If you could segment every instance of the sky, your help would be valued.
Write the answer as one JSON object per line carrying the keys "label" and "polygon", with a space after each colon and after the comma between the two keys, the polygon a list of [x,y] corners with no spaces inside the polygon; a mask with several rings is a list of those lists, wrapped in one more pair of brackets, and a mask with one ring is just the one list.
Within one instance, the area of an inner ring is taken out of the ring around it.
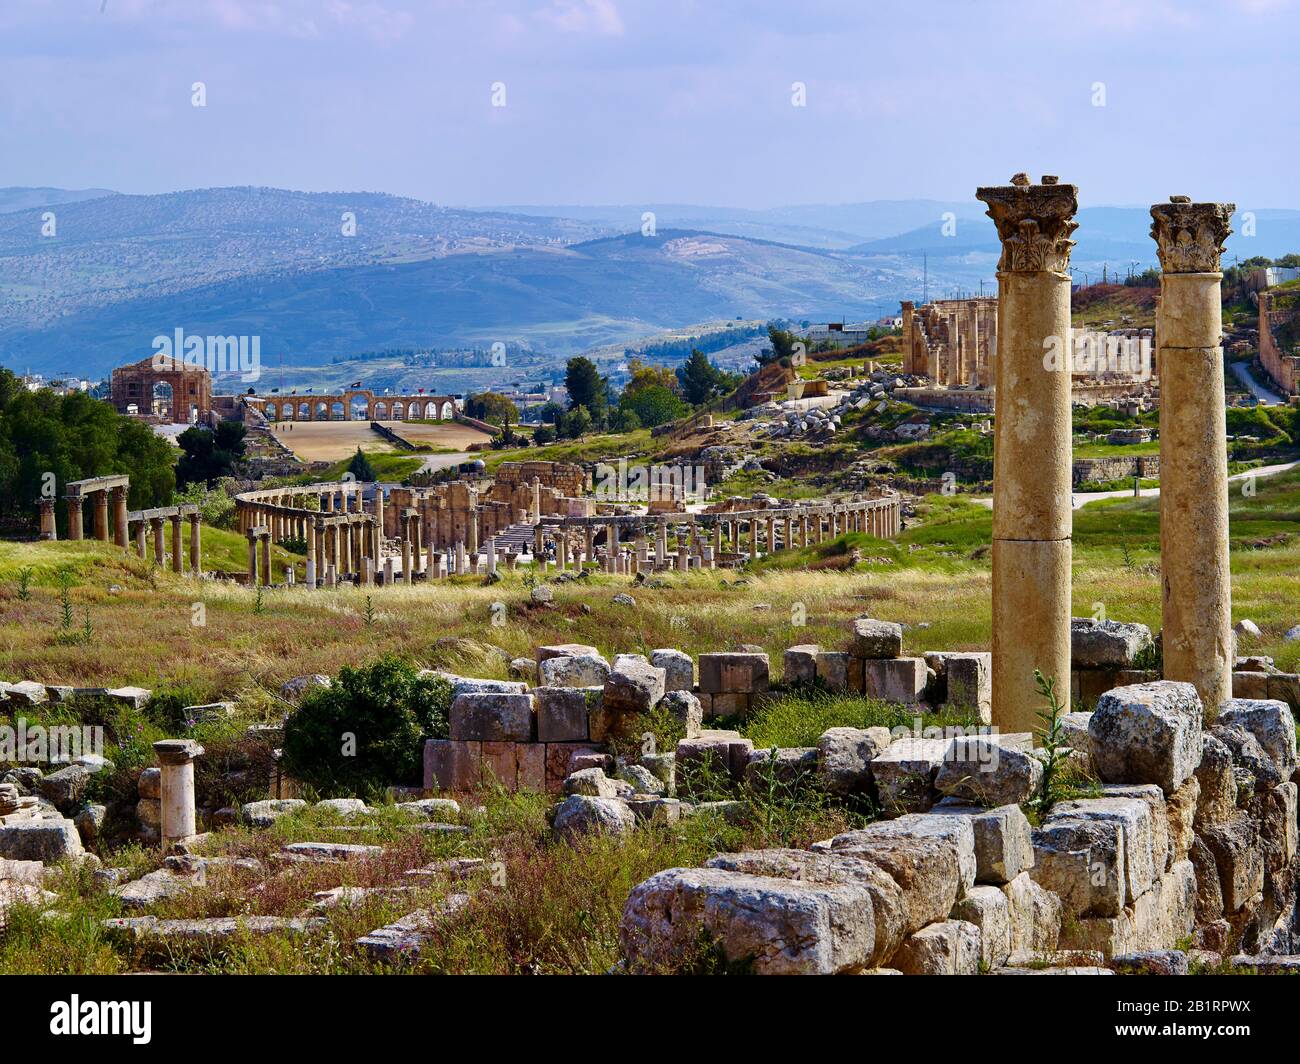
{"label": "sky", "polygon": [[[1300,0],[1133,1],[918,0],[0,0],[0,185],[99,187],[140,194],[219,185],[262,185],[313,191],[384,191],[449,205],[690,203],[749,208],[903,198],[970,199],[977,185],[1005,183],[1014,172],[1052,173],[1079,185],[1083,204],[1147,205],[1174,193],[1261,206],[1299,208]],[[200,81],[205,105],[193,106]]]}

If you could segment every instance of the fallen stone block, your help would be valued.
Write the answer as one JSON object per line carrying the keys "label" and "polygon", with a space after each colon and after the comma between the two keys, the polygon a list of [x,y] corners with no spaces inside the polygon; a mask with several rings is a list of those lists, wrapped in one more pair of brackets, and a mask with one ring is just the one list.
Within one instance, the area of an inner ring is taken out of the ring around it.
{"label": "fallen stone block", "polygon": [[1005,965],[1011,950],[1011,924],[1010,903],[1005,893],[996,886],[976,886],[957,902],[952,913],[954,919],[967,921],[978,928],[980,936],[980,964],[986,971]]}
{"label": "fallen stone block", "polygon": [[1114,783],[1156,783],[1167,794],[1172,793],[1195,771],[1202,753],[1202,710],[1200,700],[1192,684],[1173,681],[1157,681],[1114,689],[1101,697],[1089,723],[1092,760],[1102,781]]}
{"label": "fallen stone block", "polygon": [[388,964],[395,964],[415,958],[438,926],[468,908],[471,899],[468,894],[460,893],[451,895],[438,906],[415,911],[356,940],[356,944],[373,960]]}
{"label": "fallen stone block", "polygon": [[829,729],[818,738],[818,774],[823,786],[829,793],[841,796],[869,793],[873,785],[872,762],[890,745],[891,739],[888,729],[881,727],[864,729],[839,727]]}
{"label": "fallen stone block", "polygon": [[1197,832],[1207,826],[1229,820],[1236,812],[1237,789],[1233,774],[1232,752],[1223,742],[1210,734],[1204,734],[1202,757],[1195,774],[1199,787],[1195,825]]}
{"label": "fallen stone block", "polygon": [[570,842],[585,834],[601,834],[620,835],[631,831],[635,825],[635,817],[627,803],[617,798],[570,795],[557,809],[553,825],[555,833]]}
{"label": "fallen stone block", "polygon": [[989,807],[1026,802],[1036,791],[1042,778],[1042,763],[1029,754],[1004,746],[991,736],[959,736],[952,740],[935,777],[934,788],[941,793]]}
{"label": "fallen stone block", "polygon": [[1220,708],[1216,723],[1240,726],[1251,733],[1276,766],[1283,781],[1289,780],[1297,767],[1297,746],[1295,718],[1285,702],[1278,700],[1251,700],[1235,697],[1224,702]]}
{"label": "fallen stone block", "polygon": [[664,648],[652,650],[650,656],[650,662],[652,666],[663,669],[665,673],[665,692],[683,691],[690,692],[695,683],[695,670],[693,660],[690,655],[676,649]]}
{"label": "fallen stone block", "polygon": [[[769,688],[769,659],[766,653],[724,653],[703,653],[699,657],[699,682],[701,692],[712,694],[752,694],[766,692]],[[715,705],[714,712],[719,713]]]}
{"label": "fallen stone block", "polygon": [[904,899],[904,929],[908,934],[947,917],[962,891],[962,875],[958,850],[951,841],[937,838],[872,835],[861,832],[849,832],[831,841],[823,852],[853,855],[876,865],[896,882],[902,890]]}
{"label": "fallen stone block", "polygon": [[1034,854],[1031,825],[1018,805],[1010,804],[990,809],[953,803],[946,799],[932,808],[930,815],[962,816],[969,820],[973,830],[976,867],[975,882],[984,884],[1005,885],[1033,866]]}
{"label": "fallen stone block", "polygon": [[1034,865],[1029,874],[1038,884],[1059,896],[1067,912],[1079,916],[1115,916],[1121,911],[1127,898],[1125,887],[1125,851],[1122,825],[1115,820],[1050,818],[1048,822],[1033,831]]}
{"label": "fallen stone block", "polygon": [[528,742],[535,738],[534,698],[526,693],[463,693],[452,700],[450,711],[450,740],[457,741]]}
{"label": "fallen stone block", "polygon": [[864,887],[847,883],[811,883],[711,869],[666,869],[632,888],[620,924],[620,941],[633,971],[676,971],[700,963],[702,942],[726,962],[759,974],[835,974],[869,967],[874,948],[874,922],[871,897]]}
{"label": "fallen stone block", "polygon": [[698,697],[688,690],[668,690],[656,708],[660,711],[670,713],[673,717],[684,729],[684,737],[691,738],[701,734],[703,721],[703,707]]}
{"label": "fallen stone block", "polygon": [[951,741],[946,739],[926,739],[902,738],[894,741],[871,762],[871,770],[881,806],[887,814],[927,810],[937,798],[934,788],[934,781]]}
{"label": "fallen stone block", "polygon": [[869,963],[879,965],[887,962],[903,941],[907,916],[903,890],[889,874],[876,864],[853,855],[790,849],[767,849],[717,855],[706,862],[706,867],[724,869],[749,875],[784,878],[816,883],[848,883],[862,887],[870,895],[874,925],[874,945]]}
{"label": "fallen stone block", "polygon": [[975,710],[983,723],[991,723],[992,683],[992,655],[987,652],[931,652],[923,654],[927,667],[935,672],[938,704],[954,708]]}
{"label": "fallen stone block", "polygon": [[38,861],[49,864],[67,858],[74,858],[84,853],[80,836],[73,821],[61,818],[50,817],[7,823],[0,827],[0,858],[19,861]]}
{"label": "fallen stone block", "polygon": [[1131,668],[1140,653],[1152,647],[1153,643],[1151,631],[1146,625],[1088,618],[1071,618],[1071,664],[1073,668],[1094,669],[1114,668],[1125,669]]}
{"label": "fallen stone block", "polygon": [[863,617],[853,620],[850,652],[853,656],[863,659],[882,659],[897,658],[902,653],[902,626],[896,623],[877,620]]}
{"label": "fallen stone block", "polygon": [[910,935],[895,955],[891,963],[905,974],[920,975],[978,975],[981,948],[979,927],[965,920],[947,920],[932,924]]}
{"label": "fallen stone block", "polygon": [[538,675],[541,686],[555,688],[580,688],[605,685],[611,670],[609,662],[598,654],[591,654],[556,656],[541,661],[538,666]]}
{"label": "fallen stone block", "polygon": [[602,707],[605,712],[616,714],[636,714],[648,712],[663,698],[666,690],[666,670],[653,666],[642,657],[631,655],[618,655],[603,689]]}
{"label": "fallen stone block", "polygon": [[[1161,852],[1159,867],[1157,865],[1151,806],[1141,797],[1108,797],[1058,802],[1044,824],[1046,829],[1061,821],[1104,821],[1118,823],[1123,833],[1124,899],[1136,899],[1148,890],[1163,871],[1165,854]],[[1162,814],[1159,824],[1165,826]]]}
{"label": "fallen stone block", "polygon": [[911,705],[921,701],[927,683],[928,675],[924,658],[894,658],[890,659],[864,659],[863,685],[865,695],[885,701]]}

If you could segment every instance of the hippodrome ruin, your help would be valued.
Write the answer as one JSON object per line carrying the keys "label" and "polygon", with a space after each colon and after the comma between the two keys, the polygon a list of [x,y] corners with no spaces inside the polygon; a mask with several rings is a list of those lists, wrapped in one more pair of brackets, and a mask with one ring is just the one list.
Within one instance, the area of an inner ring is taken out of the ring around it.
{"label": "hippodrome ruin", "polygon": [[[992,733],[897,737],[884,728],[829,728],[813,747],[762,750],[735,731],[704,729],[707,716],[744,717],[769,690],[768,655],[750,651],[701,654],[697,662],[671,647],[604,660],[592,646],[538,646],[528,682],[455,676],[449,737],[425,741],[422,809],[493,779],[507,788],[563,792],[551,829],[564,841],[712,812],[733,816],[742,801],[705,801],[691,791],[689,767],[706,764],[744,793],[809,772],[838,797],[873,794],[885,818],[810,846],[717,854],[702,867],[660,870],[631,889],[618,930],[627,971],[685,968],[705,935],[726,959],[762,973],[1010,974],[1186,970],[1188,943],[1252,970],[1288,970],[1299,950],[1295,704],[1300,679],[1238,672],[1231,619],[1220,263],[1233,206],[1175,196],[1150,208],[1161,270],[1156,360],[1160,366],[1162,665],[1156,672],[1136,662],[1152,641],[1147,626],[1071,618],[1071,412],[1074,366],[1044,354],[1071,333],[1069,264],[1078,205],[1076,186],[1017,173],[1008,184],[978,189],[1002,242],[996,308],[967,310],[974,330],[997,328],[982,367],[979,343],[959,343],[936,378],[997,393],[992,541],[992,652],[903,654],[902,625],[862,616],[845,652],[802,643],[784,652],[786,683],[825,679],[832,690],[862,692],[907,706],[966,702],[994,727]],[[597,567],[612,575],[722,567],[852,530],[889,538],[902,529],[898,496],[765,506],[731,500],[700,510],[640,511],[586,494],[583,469],[562,463],[516,463],[492,480],[412,488],[342,482],[242,492],[236,500],[250,555],[246,583],[269,583],[271,542],[305,544],[307,587],[400,583],[495,572],[525,558],[539,570]],[[1096,711],[1066,714],[1066,750],[1096,771],[1099,796],[1069,799],[1032,827],[1022,810],[1044,774],[1041,675],[1097,685]],[[200,828],[226,812],[268,826],[295,801],[251,803],[242,810],[196,810],[193,739],[157,742],[149,792],[157,842],[189,853]],[[181,511],[126,513],[119,479],[104,477],[69,490],[70,506],[93,494],[96,538],[109,538],[108,493],[115,492],[115,542],[126,547],[130,522],[155,528],[155,559],[163,561],[162,520],[173,521],[173,566],[179,569]],[[419,910],[356,941],[368,954],[395,962],[417,958],[448,911]],[[155,943],[230,933],[227,924],[139,916],[105,920],[108,932]],[[687,731],[673,753],[615,759],[610,742],[634,736],[655,707],[677,715]],[[283,861],[356,856],[349,844],[297,843],[284,847]],[[0,789],[0,811],[20,826],[31,819],[17,794]],[[263,933],[285,928],[282,917],[254,917]],[[195,871],[177,864],[162,876],[169,884]],[[139,881],[117,888],[128,897],[145,896]],[[461,815],[454,800],[430,818]],[[456,904],[474,906],[472,885]]]}

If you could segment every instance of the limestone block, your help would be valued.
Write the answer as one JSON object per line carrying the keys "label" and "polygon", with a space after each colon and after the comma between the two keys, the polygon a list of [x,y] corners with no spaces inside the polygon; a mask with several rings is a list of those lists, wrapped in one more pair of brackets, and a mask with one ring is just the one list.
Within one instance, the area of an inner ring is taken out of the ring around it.
{"label": "limestone block", "polygon": [[822,650],[820,646],[813,644],[804,644],[788,648],[783,655],[783,682],[787,685],[810,684],[815,681],[817,674],[817,659]]}
{"label": "limestone block", "polygon": [[936,665],[941,665],[943,672],[942,690],[944,694],[943,703],[951,707],[976,710],[982,723],[991,723],[992,689],[992,654],[985,652],[932,652],[925,655],[926,665],[937,670]]}
{"label": "limestone block", "polygon": [[600,653],[597,648],[593,646],[582,644],[567,643],[537,646],[535,657],[539,665],[550,658],[589,655],[596,656]]}
{"label": "limestone block", "polygon": [[559,743],[551,742],[545,744],[545,788],[548,793],[562,792],[563,782],[572,770],[571,762],[575,754],[593,752],[591,746],[585,743]]}
{"label": "limestone block", "polygon": [[664,669],[666,692],[689,691],[694,687],[695,679],[694,663],[690,655],[676,649],[656,649],[651,651],[650,661],[653,666]]}
{"label": "limestone block", "polygon": [[1252,734],[1277,767],[1282,780],[1289,780],[1296,769],[1297,757],[1296,720],[1285,702],[1278,700],[1234,698],[1223,702],[1216,723],[1243,727]]}
{"label": "limestone block", "polygon": [[1261,794],[1282,781],[1282,777],[1273,760],[1249,731],[1237,724],[1216,723],[1210,733],[1226,745],[1231,752],[1234,775],[1240,785],[1243,779],[1249,788]]}
{"label": "limestone block", "polygon": [[1264,888],[1264,865],[1256,824],[1248,814],[1242,813],[1222,823],[1208,827],[1199,835],[1214,860],[1218,872],[1225,912],[1230,914],[1238,911]]}
{"label": "limestone block", "polygon": [[553,825],[555,832],[560,838],[571,841],[582,835],[593,834],[623,835],[635,827],[635,817],[627,803],[617,798],[597,797],[582,795],[571,795],[557,808]]}
{"label": "limestone block", "polygon": [[0,826],[0,858],[19,861],[38,861],[51,864],[61,859],[75,857],[83,852],[80,836],[72,820],[51,817],[20,821]]}
{"label": "limestone block", "polygon": [[853,855],[790,849],[767,849],[715,855],[705,866],[753,875],[793,879],[814,883],[848,883],[862,887],[871,897],[874,925],[874,945],[869,964],[885,964],[901,944],[905,933],[906,901],[902,889],[892,877],[876,864]]}
{"label": "limestone block", "polygon": [[654,707],[665,694],[666,674],[664,669],[653,666],[642,657],[630,655],[618,655],[603,689],[603,709],[607,712],[626,714],[647,712]]}
{"label": "limestone block", "polygon": [[508,681],[462,677],[450,675],[449,679],[452,683],[452,695],[454,699],[467,694],[523,694],[527,692],[527,683],[520,681]]}
{"label": "limestone block", "polygon": [[1042,762],[1029,754],[1003,746],[993,736],[960,736],[953,739],[935,777],[934,786],[940,793],[989,807],[1021,803],[1029,799],[1039,786],[1042,774]]}
{"label": "limestone block", "polygon": [[1043,826],[1033,831],[1035,861],[1030,874],[1037,883],[1058,895],[1067,911],[1077,916],[1117,916],[1126,902],[1123,824],[1114,820],[1050,817]]}
{"label": "limestone block", "polygon": [[905,974],[922,975],[978,975],[981,948],[979,927],[965,920],[947,920],[932,924],[910,935],[895,955],[892,964]]}
{"label": "limestone block", "polygon": [[871,762],[889,746],[891,739],[888,729],[881,727],[862,729],[839,727],[826,730],[818,739],[818,773],[824,787],[829,793],[841,796],[869,792],[873,780]]}
{"label": "limestone block", "polygon": [[1262,671],[1235,670],[1232,674],[1231,684],[1232,696],[1233,700],[1268,700],[1268,683],[1269,673]]}
{"label": "limestone block", "polygon": [[886,701],[911,705],[920,701],[925,690],[928,676],[924,658],[893,658],[889,659],[868,659],[864,661],[863,670],[864,691],[867,696]]}
{"label": "limestone block", "polygon": [[902,645],[902,628],[900,624],[863,617],[853,620],[853,633],[850,652],[853,656],[864,659],[884,659],[895,658],[901,655]]}
{"label": "limestone block", "polygon": [[538,664],[538,676],[540,685],[550,687],[563,687],[580,688],[605,685],[610,672],[610,663],[598,653],[549,657]]}
{"label": "limestone block", "polygon": [[443,740],[431,739],[425,742],[423,782],[425,790],[465,791],[479,786],[481,769],[481,742],[475,741]]}
{"label": "limestone block", "polygon": [[1195,929],[1197,888],[1195,872],[1191,860],[1184,859],[1174,863],[1161,879],[1160,892],[1161,910],[1160,948],[1174,946],[1191,935]]}
{"label": "limestone block", "polygon": [[546,791],[546,746],[542,743],[521,743],[514,744],[516,760],[516,785],[518,790],[540,793]]}
{"label": "limestone block", "polygon": [[490,786],[495,782],[508,792],[512,793],[517,790],[517,760],[514,742],[482,741],[481,746],[481,761],[482,783]]}
{"label": "limestone block", "polygon": [[1071,662],[1074,669],[1125,669],[1133,666],[1138,655],[1153,646],[1151,630],[1144,624],[1071,617]]}
{"label": "limestone block", "polygon": [[1274,787],[1266,797],[1261,818],[1260,832],[1266,870],[1270,875],[1277,876],[1291,865],[1297,853],[1297,816],[1298,788],[1295,782],[1287,782]]}
{"label": "limestone block", "polygon": [[1005,893],[999,887],[982,885],[972,888],[953,908],[953,918],[974,924],[980,932],[980,964],[986,971],[1004,965],[1011,951],[1011,924],[1010,903]]}
{"label": "limestone block", "polygon": [[1015,877],[1002,888],[1008,899],[1010,912],[1012,952],[1028,951],[1042,954],[1057,948],[1064,912],[1063,902],[1057,894],[1039,885],[1027,870]]}
{"label": "limestone block", "polygon": [[903,738],[894,741],[871,762],[871,770],[877,789],[881,806],[889,814],[913,811],[924,811],[932,805],[936,797],[933,784],[951,740]]}
{"label": "limestone block", "polygon": [[845,652],[822,651],[816,658],[816,675],[826,688],[835,692],[845,692],[850,690],[850,663],[853,659]]}
{"label": "limestone block", "polygon": [[466,693],[453,698],[450,710],[450,736],[451,740],[504,742],[509,741],[531,742],[535,737],[534,699],[531,695],[516,693]]}
{"label": "limestone block", "polygon": [[[1153,862],[1153,875],[1157,876],[1168,870],[1170,863],[1169,804],[1160,788],[1153,784],[1134,785],[1108,784],[1102,787],[1103,797],[1140,799],[1149,806]],[[1175,794],[1187,787],[1195,778],[1191,776]],[[1126,839],[1126,844],[1131,848],[1132,843]]]}
{"label": "limestone block", "polygon": [[721,779],[741,780],[753,748],[752,740],[741,738],[737,732],[720,730],[705,730],[695,737],[679,741],[675,752],[677,782],[679,789],[686,788],[687,794],[696,777],[711,773]]}
{"label": "limestone block", "polygon": [[1166,804],[1166,816],[1169,844],[1169,865],[1188,859],[1194,837],[1194,826],[1200,791],[1199,779],[1194,776],[1168,797]]}
{"label": "limestone block", "polygon": [[701,691],[711,694],[725,694],[730,693],[751,694],[765,692],[769,687],[769,659],[766,653],[707,653],[699,656],[699,682]]}
{"label": "limestone block", "polygon": [[950,841],[935,837],[874,835],[861,832],[851,832],[832,841],[824,852],[850,854],[875,865],[892,877],[902,890],[904,901],[905,930],[909,933],[947,917],[962,891],[962,873],[958,848]]}
{"label": "limestone block", "polygon": [[1203,737],[1202,758],[1195,774],[1199,787],[1195,825],[1197,832],[1208,826],[1225,821],[1236,813],[1236,786],[1233,775],[1232,754],[1227,745],[1209,733]]}
{"label": "limestone block", "polygon": [[698,697],[688,689],[668,690],[656,709],[669,712],[684,727],[684,737],[691,738],[698,735],[702,731],[703,715],[703,707]]}
{"label": "limestone block", "polygon": [[161,799],[161,769],[157,767],[147,767],[141,771],[137,783],[137,789],[138,797],[142,799]]}
{"label": "limestone block", "polygon": [[769,787],[775,786],[781,793],[789,795],[795,787],[806,787],[815,780],[817,769],[817,748],[792,748],[760,749],[751,751],[745,769],[745,782],[750,789],[758,793],[767,793]]}
{"label": "limestone block", "polygon": [[960,816],[968,819],[973,829],[976,867],[975,882],[984,884],[1003,885],[1010,882],[1034,865],[1032,830],[1028,820],[1018,805],[1010,804],[990,809],[961,804],[946,798],[933,808],[930,815]]}
{"label": "limestone block", "polygon": [[579,795],[606,798],[616,798],[622,795],[625,788],[619,786],[619,781],[608,778],[602,768],[593,767],[576,770],[567,776],[563,783],[563,792],[567,795]]}
{"label": "limestone block", "polygon": [[1102,781],[1117,783],[1156,783],[1167,794],[1172,793],[1195,771],[1202,753],[1202,712],[1200,698],[1191,684],[1173,681],[1157,681],[1113,689],[1101,698],[1089,722],[1089,730],[1092,759]]}
{"label": "limestone block", "polygon": [[849,846],[863,839],[882,838],[928,838],[939,839],[952,846],[957,854],[959,874],[959,894],[971,888],[976,881],[977,865],[974,825],[970,819],[923,813],[914,813],[901,816],[893,820],[874,822],[861,829],[836,836],[829,845],[832,850]]}
{"label": "limestone block", "polygon": [[[535,701],[537,720],[537,737],[542,743],[565,742],[579,742],[588,740],[588,704],[586,692],[581,688],[544,686],[535,689],[532,694]],[[576,660],[571,658],[554,658],[548,660]]]}
{"label": "limestone block", "polygon": [[1118,824],[1123,834],[1124,897],[1131,902],[1145,893],[1164,870],[1162,852],[1160,868],[1156,868],[1156,850],[1151,807],[1141,798],[1102,797],[1058,802],[1043,826],[1049,826],[1060,820],[1106,821]]}
{"label": "limestone block", "polygon": [[874,920],[870,893],[853,883],[810,883],[710,868],[664,870],[632,888],[620,924],[620,940],[632,970],[671,971],[697,959],[699,941],[709,939],[727,961],[743,966],[757,974],[831,974],[868,968],[874,951]]}

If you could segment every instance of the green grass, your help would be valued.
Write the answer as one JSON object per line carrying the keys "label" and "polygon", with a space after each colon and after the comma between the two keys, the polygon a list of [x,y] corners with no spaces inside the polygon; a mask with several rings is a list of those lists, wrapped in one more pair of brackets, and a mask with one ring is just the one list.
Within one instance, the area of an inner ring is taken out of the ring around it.
{"label": "green grass", "polygon": [[[437,454],[459,453],[449,448],[421,448],[419,456],[406,452],[387,451],[381,452],[362,451],[365,457],[374,471],[378,479],[385,481],[400,481],[412,475],[423,467],[424,455]],[[325,472],[313,475],[312,480],[327,481],[340,479],[347,470],[352,460],[351,456],[333,464]]]}

